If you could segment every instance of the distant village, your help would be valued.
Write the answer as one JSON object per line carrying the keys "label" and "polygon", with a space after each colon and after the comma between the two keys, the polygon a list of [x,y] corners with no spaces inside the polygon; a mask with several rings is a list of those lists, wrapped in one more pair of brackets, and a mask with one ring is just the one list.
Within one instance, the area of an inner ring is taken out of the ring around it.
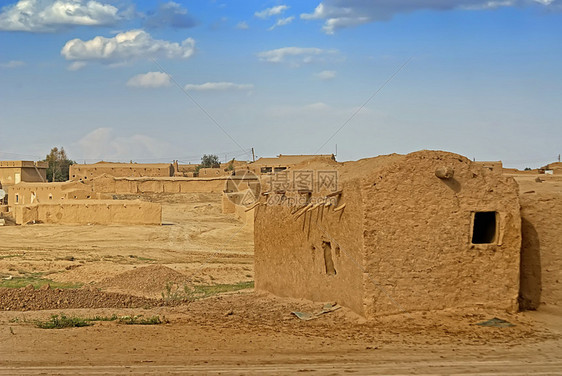
{"label": "distant village", "polygon": [[[394,154],[348,162],[337,162],[334,155],[285,155],[248,162],[234,160],[212,166],[181,164],[177,161],[156,164],[100,162],[91,164],[71,164],[67,181],[47,182],[48,162],[0,161],[0,180],[5,196],[0,207],[1,225],[162,225],[162,205],[142,198],[147,195],[167,195],[197,193],[217,194],[222,196],[222,214],[233,216],[253,230],[255,288],[279,295],[319,301],[335,301],[367,318],[410,311],[480,306],[510,310],[537,309],[541,303],[557,301],[562,295],[562,289],[555,275],[542,271],[546,265],[559,271],[559,227],[550,226],[553,213],[562,212],[562,163],[555,162],[537,169],[522,171],[504,168],[501,161],[475,162],[454,153],[426,150],[403,155]],[[364,273],[382,278],[392,287],[393,299],[389,299],[384,290],[363,277]],[[358,265],[362,265],[363,273],[357,273]],[[538,253],[543,264],[535,262]]]}

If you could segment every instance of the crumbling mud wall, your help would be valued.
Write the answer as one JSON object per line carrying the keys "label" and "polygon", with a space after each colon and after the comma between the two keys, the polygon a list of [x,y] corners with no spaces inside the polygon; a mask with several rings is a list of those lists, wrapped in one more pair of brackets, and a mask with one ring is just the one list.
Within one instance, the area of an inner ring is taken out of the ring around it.
{"label": "crumbling mud wall", "polygon": [[[521,223],[517,185],[512,178],[502,176],[501,171],[491,170],[470,162],[467,158],[447,152],[422,151],[404,156],[390,155],[353,162],[299,166],[313,171],[335,169],[338,173],[340,191],[338,195],[313,194],[304,212],[284,204],[283,197],[290,197],[289,192],[270,192],[267,205],[264,201],[255,210],[255,272],[256,288],[282,296],[298,297],[319,301],[336,301],[369,318],[408,311],[480,306],[516,310],[519,290],[519,270],[521,239]],[[337,199],[328,206],[314,204],[329,199]]]}
{"label": "crumbling mud wall", "polygon": [[[480,306],[516,310],[519,285],[519,253],[521,242],[521,227],[517,185],[512,178],[502,176],[501,172],[484,168],[459,155],[444,152],[423,151],[406,155],[404,159],[375,171],[363,180],[363,189],[365,253],[365,309],[367,317],[408,311]],[[488,239],[476,239],[481,229],[491,232]],[[483,218],[492,218],[484,223]]]}
{"label": "crumbling mud wall", "polygon": [[118,178],[107,176],[101,176],[89,182],[95,192],[102,193],[130,194],[149,193],[219,193],[224,190],[228,177],[200,178],[184,178],[180,177],[160,178]]}
{"label": "crumbling mud wall", "polygon": [[560,220],[562,216],[562,192],[549,190],[549,183],[537,184],[530,190],[525,190],[521,194],[520,200],[521,204],[522,229],[521,268],[521,280],[520,303],[522,309],[537,309],[541,304],[552,305],[560,305],[562,301],[562,233],[560,229]]}
{"label": "crumbling mud wall", "polygon": [[232,175],[233,171],[225,168],[200,168],[198,172],[198,176],[201,177],[226,176]]}
{"label": "crumbling mud wall", "polygon": [[[347,203],[344,210],[334,211],[337,204],[326,206],[321,204],[325,198],[321,195],[312,196],[305,206],[300,205],[294,206],[284,199],[282,194],[271,194],[269,200],[270,204],[256,206],[254,229],[255,249],[254,253],[256,289],[268,291],[280,296],[304,298],[314,301],[336,301],[363,315],[363,277],[361,269],[363,262],[362,214],[363,210],[359,182],[344,183],[342,198]],[[289,194],[288,198],[300,203],[305,195]]]}
{"label": "crumbling mud wall", "polygon": [[56,203],[43,203],[28,205],[18,205],[14,211],[16,224],[39,223],[76,225],[91,224],[98,224],[102,225],[115,224],[140,225],[160,225],[162,222],[162,208],[160,204],[138,201],[96,200],[91,201],[87,200],[74,200]]}
{"label": "crumbling mud wall", "polygon": [[235,193],[235,194],[223,192],[222,197],[222,214],[233,214],[236,219],[245,224],[245,225],[253,230],[254,226],[255,208],[254,209],[251,201],[249,205],[243,205],[241,201],[244,197],[244,193],[239,194]]}
{"label": "crumbling mud wall", "polygon": [[147,164],[125,163],[120,163],[100,162],[93,164],[75,164],[70,166],[69,173],[70,180],[77,181],[81,180],[86,181],[104,175],[119,177],[168,177],[173,176],[174,169],[172,164]]}

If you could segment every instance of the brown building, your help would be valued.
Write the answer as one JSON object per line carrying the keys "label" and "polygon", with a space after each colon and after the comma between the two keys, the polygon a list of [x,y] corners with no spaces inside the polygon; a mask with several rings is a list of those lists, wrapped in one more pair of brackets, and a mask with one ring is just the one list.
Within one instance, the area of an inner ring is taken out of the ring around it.
{"label": "brown building", "polygon": [[257,290],[266,290],[278,295],[321,301],[335,301],[368,318],[409,311],[481,306],[516,310],[519,291],[521,235],[521,222],[517,183],[513,179],[475,163],[460,155],[438,151],[421,151],[406,155],[390,155],[353,162],[310,165],[310,169],[319,170],[335,169],[338,176],[338,190],[329,194],[325,191],[273,192],[267,195],[269,204],[260,205],[255,210],[255,280]]}
{"label": "brown building", "polygon": [[264,174],[282,171],[301,163],[312,160],[326,160],[335,161],[335,157],[333,154],[325,155],[283,155],[281,154],[277,157],[262,157],[249,165],[249,169],[256,174]]}
{"label": "brown building", "polygon": [[542,167],[539,169],[539,173],[544,174],[555,174],[557,175],[562,174],[562,162],[554,162]]}
{"label": "brown building", "polygon": [[0,186],[5,187],[5,188],[21,182],[46,182],[46,173],[48,166],[48,162],[18,161],[0,161]]}
{"label": "brown building", "polygon": [[99,197],[94,192],[91,186],[78,181],[79,182],[67,182],[37,183],[20,183],[11,187],[8,193],[8,202],[11,207],[40,203],[56,202],[67,199],[96,199]]}
{"label": "brown building", "polygon": [[160,225],[162,221],[162,209],[161,205],[157,203],[143,202],[139,200],[78,200],[80,199],[55,202],[39,203],[28,205],[20,205],[15,207],[14,214],[16,224],[38,223],[80,225],[91,224],[109,224],[113,225],[117,224],[136,225]]}
{"label": "brown building", "polygon": [[174,169],[172,164],[148,164],[126,163],[121,163],[103,162],[93,163],[95,164],[75,164],[70,166],[69,175],[70,180],[77,181],[91,179],[105,174],[106,175],[117,177],[170,177],[174,175]]}

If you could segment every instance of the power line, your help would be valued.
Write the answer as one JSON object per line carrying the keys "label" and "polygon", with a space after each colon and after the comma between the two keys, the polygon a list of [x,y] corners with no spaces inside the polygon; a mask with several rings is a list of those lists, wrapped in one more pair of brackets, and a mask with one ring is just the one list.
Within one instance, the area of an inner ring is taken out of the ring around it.
{"label": "power line", "polygon": [[382,85],[353,113],[329,138],[322,144],[314,154],[318,154],[322,148],[336,136],[355,116],[375,97],[385,86],[393,80],[395,76],[405,68],[414,56],[410,56]]}
{"label": "power line", "polygon": [[246,150],[218,123],[218,122],[215,118],[211,116],[209,112],[208,112],[190,95],[188,91],[175,80],[153,57],[152,60],[159,68],[163,73],[167,75],[174,84],[194,103],[213,123],[233,142],[243,151]]}

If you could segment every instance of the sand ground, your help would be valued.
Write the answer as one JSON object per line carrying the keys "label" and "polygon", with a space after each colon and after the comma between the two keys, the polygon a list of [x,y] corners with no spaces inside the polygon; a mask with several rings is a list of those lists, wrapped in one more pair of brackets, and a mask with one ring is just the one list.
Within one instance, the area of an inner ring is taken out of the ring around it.
{"label": "sand ground", "polygon": [[[104,308],[57,308],[46,305],[44,310],[0,310],[0,375],[27,374],[280,374],[463,374],[562,374],[562,311],[559,306],[543,306],[537,311],[515,313],[481,310],[453,310],[395,315],[368,322],[344,308],[310,321],[299,321],[291,312],[295,310],[313,312],[321,308],[322,304],[293,299],[281,299],[250,288],[216,295],[189,303],[159,307],[120,308],[110,304]],[[220,196],[211,194],[149,196],[142,198],[163,203],[164,226],[52,226],[48,225],[8,226],[0,228],[0,277],[38,276],[60,283],[80,283],[91,289],[155,298],[162,297],[162,283],[170,279],[185,277],[185,283],[204,286],[247,283],[253,280],[253,234],[231,216],[220,213]],[[50,330],[36,328],[33,321],[61,313],[82,317],[120,315],[158,315],[169,320],[166,324],[151,326],[126,325],[115,322],[97,322],[90,327]],[[504,328],[484,327],[474,324],[497,316],[516,325]],[[152,273],[145,284],[147,272]]]}

